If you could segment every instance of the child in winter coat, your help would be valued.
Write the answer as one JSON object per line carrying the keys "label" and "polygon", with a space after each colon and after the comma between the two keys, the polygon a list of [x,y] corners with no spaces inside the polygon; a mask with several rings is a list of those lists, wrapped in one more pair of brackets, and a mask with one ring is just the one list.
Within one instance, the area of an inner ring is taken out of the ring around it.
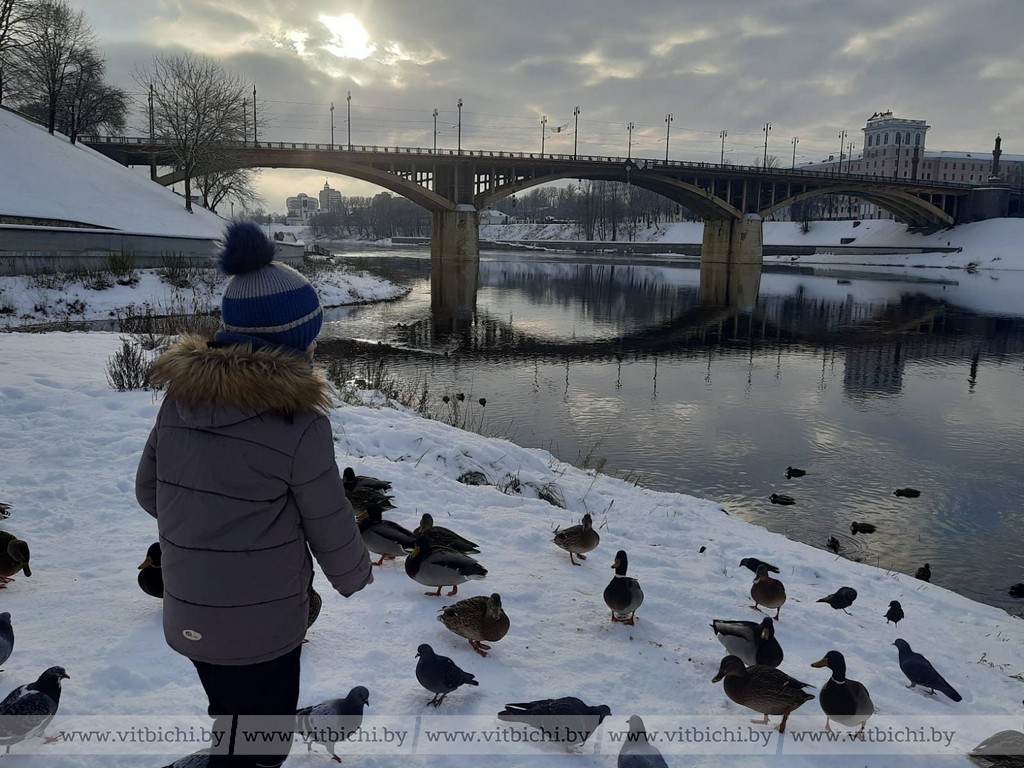
{"label": "child in winter coat", "polygon": [[257,748],[235,732],[245,728],[245,715],[281,717],[280,730],[290,734],[298,701],[300,651],[306,628],[313,553],[328,581],[345,598],[372,582],[370,563],[335,463],[327,384],[314,372],[311,359],[323,312],[314,289],[299,272],[273,261],[275,246],[254,223],[230,224],[220,256],[220,267],[231,276],[222,301],[223,330],[210,342],[186,335],[154,362],[151,381],[167,391],[137,470],[136,489],[139,504],[158,520],[164,583],[163,623],[167,644],[193,661],[209,700],[208,712],[216,721],[211,766],[275,768],[283,763],[291,743],[285,739]]}

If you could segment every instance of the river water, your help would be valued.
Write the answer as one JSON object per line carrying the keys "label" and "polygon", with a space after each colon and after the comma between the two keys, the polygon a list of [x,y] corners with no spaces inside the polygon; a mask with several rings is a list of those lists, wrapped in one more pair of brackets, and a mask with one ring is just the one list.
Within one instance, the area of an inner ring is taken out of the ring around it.
{"label": "river water", "polygon": [[[715,499],[730,513],[823,549],[830,535],[840,540],[840,555],[910,574],[930,562],[934,583],[1019,614],[1024,604],[1008,596],[1008,586],[1024,580],[1024,406],[1024,273],[918,270],[906,275],[779,269],[763,273],[757,307],[731,313],[699,308],[697,266],[676,256],[576,255],[499,252],[482,254],[476,296],[460,296],[454,309],[431,301],[429,256],[425,250],[363,249],[341,253],[346,261],[378,270],[412,287],[408,296],[396,302],[335,310],[329,314],[318,353],[320,359],[343,355],[353,367],[384,356],[390,372],[410,382],[426,381],[439,413],[441,395],[463,393],[478,431],[549,450],[563,460],[638,481],[646,487]],[[852,521],[876,524],[877,533],[851,535]],[[892,491],[909,485],[922,491],[918,499],[897,498]],[[786,493],[797,501],[791,506],[772,505],[771,493]],[[786,479],[789,465],[808,471],[801,479]],[[386,342],[388,346],[353,345],[340,340]]]}

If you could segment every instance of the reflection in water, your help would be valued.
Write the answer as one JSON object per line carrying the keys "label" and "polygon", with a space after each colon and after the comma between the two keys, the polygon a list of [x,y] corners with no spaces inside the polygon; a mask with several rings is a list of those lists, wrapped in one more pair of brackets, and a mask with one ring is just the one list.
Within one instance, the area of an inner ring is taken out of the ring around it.
{"label": "reflection in water", "polygon": [[[475,302],[469,285],[455,282],[440,301],[431,298],[428,261],[414,252],[378,261],[406,278],[413,291],[400,302],[348,310],[329,316],[325,336],[387,340],[390,367],[413,380],[428,376],[433,397],[458,390],[488,400],[484,431],[509,436],[521,445],[546,448],[570,463],[589,455],[606,459],[605,472],[639,475],[644,486],[714,498],[731,512],[819,547],[835,535],[847,556],[909,573],[928,560],[935,582],[994,604],[1014,607],[1005,589],[1024,574],[1024,554],[1019,549],[1024,522],[1019,503],[1024,487],[1017,460],[1024,450],[1024,409],[1019,408],[1024,358],[1024,316],[989,304],[1021,290],[1024,280],[1004,272],[993,295],[967,275],[928,281],[855,276],[848,285],[807,271],[765,272],[757,305],[746,309],[709,309],[699,304],[695,268],[659,260],[603,259],[536,261],[492,253],[480,262]],[[770,492],[792,494],[797,504],[783,508],[767,503]],[[853,520],[878,525],[878,534],[850,535]],[[892,490],[905,485],[923,489],[920,499],[896,498]],[[809,470],[804,478],[785,479],[788,464]],[[378,355],[381,349],[356,351],[345,345],[345,355]],[[330,356],[332,345],[326,338],[320,352]]]}

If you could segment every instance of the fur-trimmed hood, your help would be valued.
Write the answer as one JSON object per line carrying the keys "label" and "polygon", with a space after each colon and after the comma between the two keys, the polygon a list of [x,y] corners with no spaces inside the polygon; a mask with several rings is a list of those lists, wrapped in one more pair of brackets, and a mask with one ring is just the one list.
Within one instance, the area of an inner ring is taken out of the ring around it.
{"label": "fur-trimmed hood", "polygon": [[309,360],[293,351],[275,347],[254,348],[248,345],[212,346],[201,336],[184,335],[155,361],[151,373],[152,385],[167,389],[167,398],[188,409],[204,410],[211,405],[216,410],[233,407],[250,412],[270,411],[286,414],[309,411],[328,412],[332,404],[327,382],[316,374]]}

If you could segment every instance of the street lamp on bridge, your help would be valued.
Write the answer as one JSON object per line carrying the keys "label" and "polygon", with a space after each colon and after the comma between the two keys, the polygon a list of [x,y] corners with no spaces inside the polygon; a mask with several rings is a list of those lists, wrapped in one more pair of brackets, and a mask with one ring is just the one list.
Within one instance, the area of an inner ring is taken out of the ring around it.
{"label": "street lamp on bridge", "polygon": [[352,99],[351,91],[347,91],[347,142],[348,150],[352,151],[351,130],[351,97]]}
{"label": "street lamp on bridge", "polygon": [[666,128],[666,146],[665,161],[667,165],[669,158],[669,150],[670,130],[670,126],[673,120],[673,116],[671,112],[665,116]]}
{"label": "street lamp on bridge", "polygon": [[841,173],[844,156],[845,141],[847,136],[847,132],[844,128],[839,134],[840,142],[840,151],[838,167],[837,173]]}
{"label": "street lamp on bridge", "polygon": [[545,140],[546,126],[548,119],[546,115],[543,115],[540,120],[542,128],[541,159],[544,157],[545,149]]}
{"label": "street lamp on bridge", "polygon": [[763,164],[762,169],[767,171],[767,155],[768,141],[769,133],[771,129],[771,124],[772,123],[768,122],[764,124],[763,130],[765,134],[764,153]]}
{"label": "street lamp on bridge", "polygon": [[631,159],[631,143],[632,133],[635,126],[631,120],[627,126],[628,135],[627,154],[627,159]]}
{"label": "street lamp on bridge", "polygon": [[437,127],[438,109],[434,107],[433,112],[433,150],[436,154],[437,148]]}
{"label": "street lamp on bridge", "polygon": [[574,147],[573,158],[577,160],[578,134],[578,120],[580,112],[580,108],[577,104],[574,109],[575,124],[574,129]]}
{"label": "street lamp on bridge", "polygon": [[854,143],[850,142],[847,146],[848,151],[847,154],[847,174],[852,173],[852,154],[854,147]]}
{"label": "street lamp on bridge", "polygon": [[463,101],[460,97],[457,102],[458,114],[458,127],[457,146],[457,150],[458,154],[461,154],[461,118],[463,103]]}
{"label": "street lamp on bridge", "polygon": [[791,167],[795,170],[795,166],[796,148],[799,141],[799,137],[794,136],[791,141],[793,148],[792,164]]}
{"label": "street lamp on bridge", "polygon": [[721,150],[720,165],[724,165],[724,148],[725,140],[728,135],[727,129],[720,131],[721,146]]}
{"label": "street lamp on bridge", "polygon": [[331,147],[333,151],[334,145],[334,140],[335,136],[334,131],[334,111],[335,109],[333,101],[330,104],[331,130]]}

